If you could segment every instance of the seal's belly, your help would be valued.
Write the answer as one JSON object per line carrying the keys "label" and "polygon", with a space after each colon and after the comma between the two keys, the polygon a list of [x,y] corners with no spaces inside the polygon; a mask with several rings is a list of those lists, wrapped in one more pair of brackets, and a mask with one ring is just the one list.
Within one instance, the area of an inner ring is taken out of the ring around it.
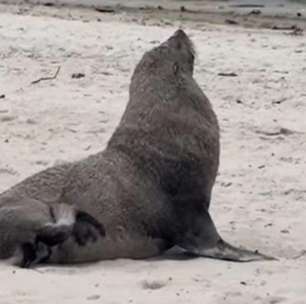
{"label": "seal's belly", "polygon": [[146,236],[133,236],[128,234],[123,237],[110,237],[108,236],[100,239],[94,242],[89,242],[83,246],[78,245],[72,238],[67,240],[62,244],[52,249],[52,253],[47,263],[78,263],[120,258],[126,258],[137,259],[153,257],[161,253],[162,249],[166,247],[162,239],[154,239]]}

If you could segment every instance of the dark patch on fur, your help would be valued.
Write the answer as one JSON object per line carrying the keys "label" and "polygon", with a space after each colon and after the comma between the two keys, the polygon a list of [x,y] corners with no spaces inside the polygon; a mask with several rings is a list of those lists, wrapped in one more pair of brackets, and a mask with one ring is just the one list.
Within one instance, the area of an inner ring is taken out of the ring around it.
{"label": "dark patch on fur", "polygon": [[36,258],[36,252],[33,244],[29,243],[24,243],[26,244],[22,244],[21,248],[23,256],[20,266],[20,267],[25,268],[26,268],[30,267],[34,260],[35,262]]}
{"label": "dark patch on fur", "polygon": [[40,243],[36,244],[36,251],[41,253],[44,249],[45,253],[44,255],[40,254],[40,258],[38,262],[39,263],[46,263],[49,259],[52,253],[52,248],[43,243]]}
{"label": "dark patch on fur", "polygon": [[84,246],[90,241],[95,242],[97,241],[100,234],[98,232],[95,228],[94,226],[93,226],[89,223],[85,221],[77,221],[74,226],[73,231],[73,235],[75,240],[80,246]]}
{"label": "dark patch on fur", "polygon": [[47,225],[42,229],[41,229],[37,235],[36,240],[36,242],[41,242],[49,246],[54,246],[58,244],[62,243],[70,237],[72,230],[71,226],[67,226],[61,225],[62,226],[51,225]]}
{"label": "dark patch on fur", "polygon": [[51,224],[44,227],[38,232],[34,243],[25,243],[21,245],[21,248],[23,256],[20,267],[28,268],[36,264],[47,262],[52,254],[52,247],[62,244],[64,242],[72,235],[79,246],[85,246],[89,241],[96,242],[100,236],[105,237],[105,229],[99,222],[87,213],[83,212],[78,212],[76,216],[76,221],[73,227],[62,225]]}
{"label": "dark patch on fur", "polygon": [[87,213],[78,211],[76,215],[76,220],[73,227],[65,225],[61,225],[57,226],[56,224],[47,225],[41,229],[38,233],[36,239],[36,243],[41,242],[51,247],[62,243],[68,239],[72,234],[78,244],[83,246],[89,241],[95,242],[99,236],[105,237],[105,231],[104,226],[97,221],[97,220]]}
{"label": "dark patch on fur", "polygon": [[89,224],[90,224],[99,232],[100,236],[104,237],[106,234],[104,226],[92,216],[91,215],[87,213],[82,211],[78,211],[76,215],[76,222],[86,222]]}
{"label": "dark patch on fur", "polygon": [[40,242],[35,242],[34,244],[30,243],[25,243],[21,245],[22,255],[23,255],[20,267],[25,268],[29,268],[37,264],[47,262],[52,252],[51,248],[45,244]]}

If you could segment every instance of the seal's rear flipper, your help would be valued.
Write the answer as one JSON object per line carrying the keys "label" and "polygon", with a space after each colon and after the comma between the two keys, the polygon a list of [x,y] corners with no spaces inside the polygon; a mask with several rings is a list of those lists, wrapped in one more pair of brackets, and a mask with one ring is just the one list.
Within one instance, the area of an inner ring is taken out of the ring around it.
{"label": "seal's rear flipper", "polygon": [[73,237],[77,244],[84,247],[89,242],[96,242],[99,237],[105,237],[105,231],[103,225],[90,215],[81,211],[75,211],[71,206],[59,205],[52,210],[55,222],[53,223],[48,223],[38,230],[36,236],[35,241],[31,243],[30,242],[24,243],[18,248],[15,260],[15,263],[12,259],[12,264],[24,268],[28,268],[48,261],[52,254],[52,248],[65,242],[69,238]]}
{"label": "seal's rear flipper", "polygon": [[100,237],[105,237],[105,231],[104,226],[100,223],[93,217],[89,214],[85,212],[77,210],[72,206],[64,204],[59,204],[51,209],[52,216],[55,222],[51,223],[48,223],[44,226],[38,231],[36,240],[40,242],[44,243],[49,246],[54,246],[62,243],[72,236],[79,245],[85,245],[90,241],[94,242]]}
{"label": "seal's rear flipper", "polygon": [[99,238],[99,237],[103,237],[106,235],[104,226],[100,223],[93,217],[87,213],[80,211],[78,211],[76,215],[76,221],[73,228],[73,235],[75,240],[80,246],[84,246],[86,245],[88,241],[96,242]]}
{"label": "seal's rear flipper", "polygon": [[194,255],[218,259],[240,262],[245,262],[267,260],[276,260],[275,258],[267,256],[258,252],[232,246],[224,241],[222,239],[218,233],[214,224],[208,212],[206,211],[192,219],[191,228],[181,240],[178,245],[183,248],[189,253]]}
{"label": "seal's rear flipper", "polygon": [[53,248],[60,245],[69,239],[73,239],[79,245],[85,246],[89,242],[96,242],[100,238],[105,236],[105,230],[103,225],[88,213],[77,210],[73,206],[65,204],[56,204],[49,206],[39,201],[32,199],[24,199],[20,202],[16,200],[14,204],[0,208],[0,259],[5,259],[8,263],[25,268],[31,267],[41,263],[48,262],[52,256]]}

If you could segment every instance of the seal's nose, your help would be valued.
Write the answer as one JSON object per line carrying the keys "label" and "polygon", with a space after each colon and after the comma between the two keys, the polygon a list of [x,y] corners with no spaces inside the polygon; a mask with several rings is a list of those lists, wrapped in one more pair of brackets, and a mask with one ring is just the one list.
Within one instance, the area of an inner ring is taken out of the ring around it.
{"label": "seal's nose", "polygon": [[181,29],[179,29],[174,33],[173,37],[182,38],[186,38],[188,37],[186,33]]}

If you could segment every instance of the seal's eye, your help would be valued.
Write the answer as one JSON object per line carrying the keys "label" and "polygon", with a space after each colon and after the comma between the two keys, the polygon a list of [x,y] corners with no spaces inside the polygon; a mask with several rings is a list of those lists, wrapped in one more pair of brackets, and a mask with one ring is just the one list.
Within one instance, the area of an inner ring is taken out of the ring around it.
{"label": "seal's eye", "polygon": [[173,66],[173,71],[175,75],[179,72],[179,65],[176,61]]}

